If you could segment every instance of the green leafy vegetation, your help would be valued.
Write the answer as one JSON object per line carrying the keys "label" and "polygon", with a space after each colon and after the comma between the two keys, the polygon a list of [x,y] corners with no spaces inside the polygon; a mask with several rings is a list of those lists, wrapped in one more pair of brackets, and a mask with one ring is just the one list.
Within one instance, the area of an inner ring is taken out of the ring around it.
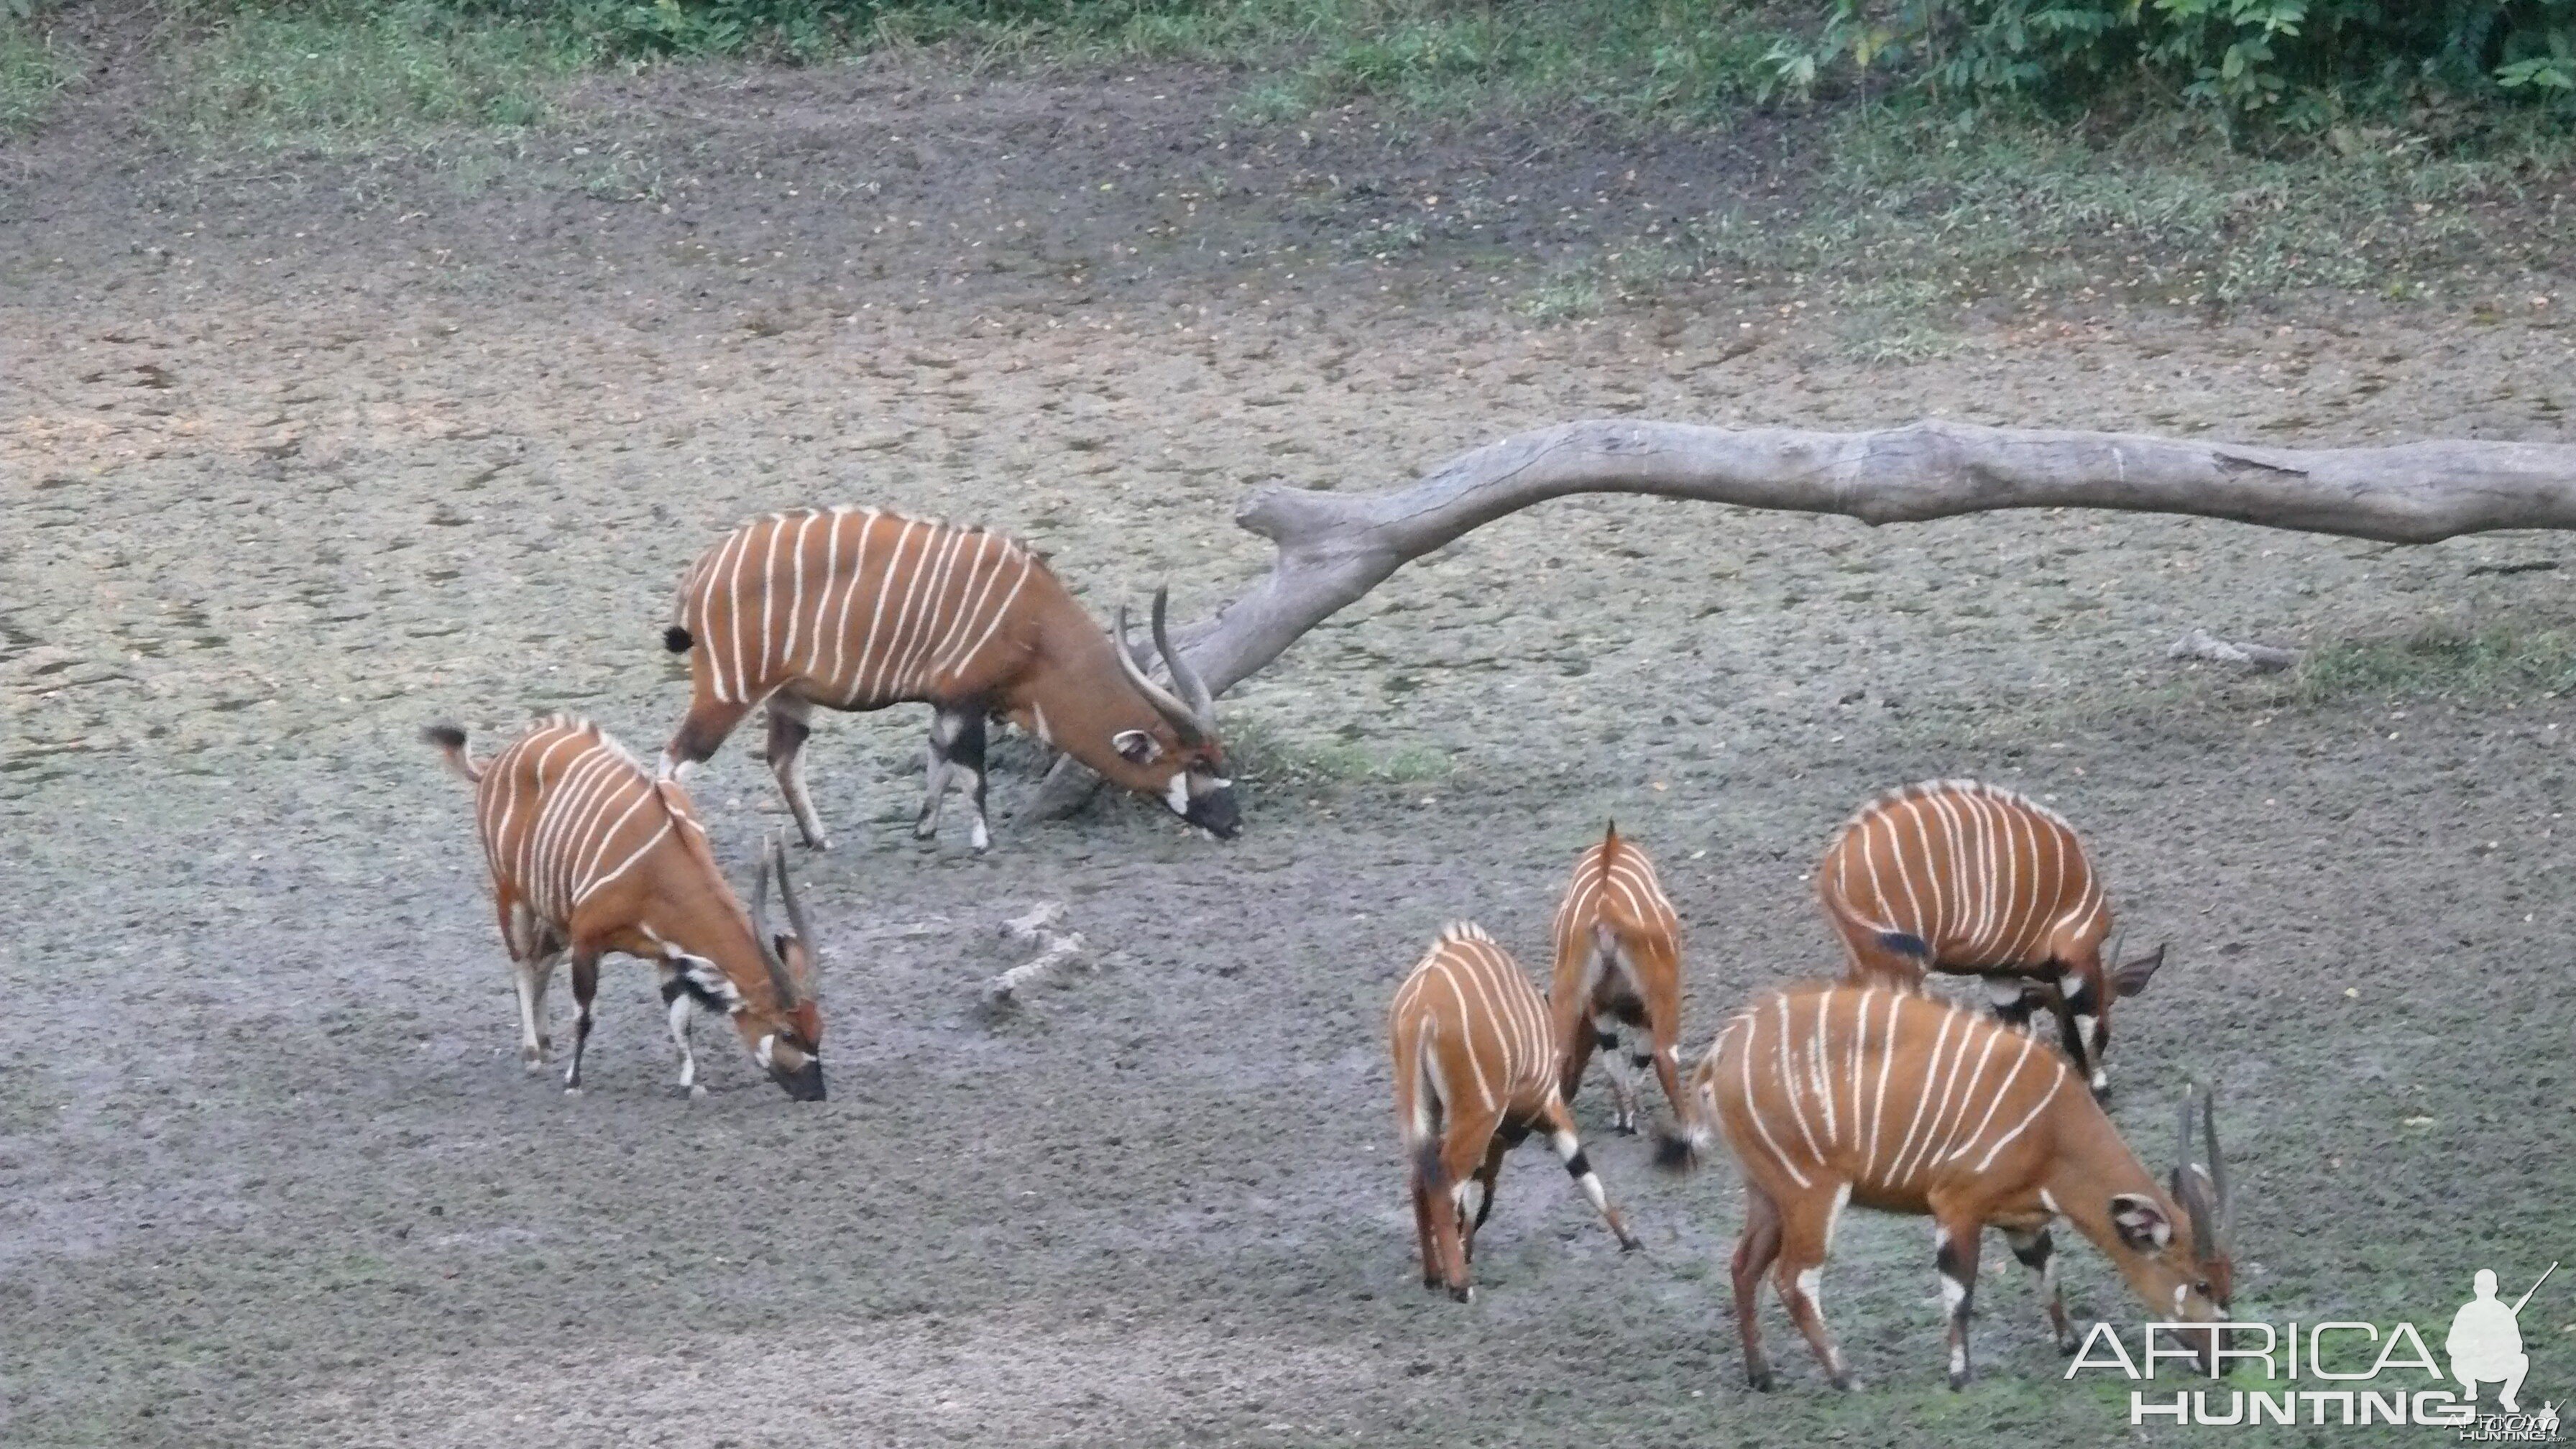
{"label": "green leafy vegetation", "polygon": [[2306,132],[2320,131],[2358,104],[2375,107],[2445,98],[2501,98],[2562,105],[2576,95],[2576,0],[2175,0],[1837,0],[1813,43],[1784,45],[1769,58],[1780,84],[1805,91],[1838,67],[1890,73],[1908,88],[1961,100],[2010,95],[2090,107],[2116,94],[2187,103],[2232,118],[2266,114]]}
{"label": "green leafy vegetation", "polygon": [[69,57],[58,43],[36,27],[31,0],[0,0],[0,135],[28,132],[42,121],[73,73]]}

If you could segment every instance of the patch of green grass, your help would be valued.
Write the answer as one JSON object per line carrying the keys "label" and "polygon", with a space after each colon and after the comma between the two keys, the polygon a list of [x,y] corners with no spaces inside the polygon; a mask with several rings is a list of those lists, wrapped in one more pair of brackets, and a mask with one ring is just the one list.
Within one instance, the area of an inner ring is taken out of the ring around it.
{"label": "patch of green grass", "polygon": [[1593,316],[1602,310],[1604,299],[1599,266],[1579,265],[1550,272],[1522,301],[1519,309],[1534,320],[1545,324]]}
{"label": "patch of green grass", "polygon": [[466,15],[430,0],[403,0],[380,7],[336,2],[292,9],[246,8],[213,15],[199,34],[171,51],[170,123],[185,134],[272,149],[356,150],[387,143],[418,142],[452,130],[519,130],[547,118],[553,86],[596,58],[584,45],[554,29],[515,19]]}
{"label": "patch of green grass", "polygon": [[2370,289],[2468,264],[2492,270],[2547,264],[2547,241],[2566,220],[2564,196],[2536,194],[2535,181],[2576,168],[2576,140],[2534,130],[2476,158],[2432,158],[2420,140],[2389,132],[2358,133],[2347,154],[2328,147],[2300,156],[2247,156],[2218,139],[2154,123],[2108,138],[2083,137],[2036,117],[1984,117],[1972,128],[1934,115],[1857,110],[1843,121],[1814,193],[1786,228],[1737,216],[1713,217],[1703,229],[1711,264],[1823,273],[1845,285],[1911,286],[1918,302],[2122,298],[2179,306],[2235,305],[2309,288]]}
{"label": "patch of green grass", "polygon": [[1263,81],[1250,98],[1261,114],[1283,119],[1362,99],[1387,101],[1414,112],[1450,116],[1562,117],[1569,111],[1645,125],[1702,122],[1752,97],[1765,81],[1761,61],[1783,34],[1762,5],[1724,0],[1499,0],[1472,6],[1438,0],[1255,0],[1211,7],[1195,25],[1167,25],[1162,38],[1183,52],[1205,55],[1267,46],[1294,57],[1286,69]]}
{"label": "patch of green grass", "polygon": [[1449,752],[1414,744],[1381,749],[1350,740],[1321,741],[1287,736],[1254,718],[1230,724],[1225,741],[1229,762],[1238,776],[1260,783],[1355,783],[1410,784],[1446,778],[1456,766]]}
{"label": "patch of green grass", "polygon": [[2250,155],[2168,118],[2092,137],[2035,114],[1984,113],[1971,124],[1924,107],[1853,106],[1829,124],[1817,162],[1786,201],[1763,209],[1737,207],[1701,215],[1666,242],[1662,287],[1629,280],[1609,290],[1619,298],[1647,299],[1676,279],[1786,283],[1845,314],[1836,334],[1844,350],[1869,359],[1912,359],[1947,349],[1968,306],[2000,303],[2009,309],[2119,301],[2178,307],[2229,308],[2318,288],[2414,296],[2460,276],[2488,282],[2560,265],[2552,249],[2576,215],[2562,180],[2576,170],[2576,136],[2541,128],[2499,129],[2486,150],[2435,156],[2428,141],[2391,130],[2354,130],[2300,154]]}
{"label": "patch of green grass", "polygon": [[2340,641],[2313,650],[2300,661],[2290,683],[2298,701],[2313,704],[2360,696],[2439,697],[2475,699],[2576,690],[2576,636],[2560,631],[2499,628],[2471,633],[2426,633],[2399,639]]}
{"label": "patch of green grass", "polygon": [[28,20],[0,18],[0,135],[21,134],[34,130],[49,112],[56,97],[70,81],[75,70],[66,49],[49,34],[42,33]]}

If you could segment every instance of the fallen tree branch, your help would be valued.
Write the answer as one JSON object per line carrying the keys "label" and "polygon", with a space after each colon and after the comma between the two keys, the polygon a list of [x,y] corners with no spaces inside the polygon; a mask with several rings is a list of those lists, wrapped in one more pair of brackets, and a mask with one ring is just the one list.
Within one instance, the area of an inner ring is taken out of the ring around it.
{"label": "fallen tree branch", "polygon": [[2168,657],[2178,659],[2190,658],[2249,666],[2257,672],[2277,672],[2295,665],[2298,656],[2294,651],[2255,643],[2237,643],[2219,639],[2200,629],[2193,629],[2168,648]]}
{"label": "fallen tree branch", "polygon": [[[1617,492],[1848,516],[1876,525],[2011,509],[2073,507],[2200,516],[2398,543],[2428,543],[2466,533],[2513,528],[2576,529],[2576,445],[2433,440],[2375,448],[2293,449],[2106,433],[2004,429],[1936,420],[1859,434],[1593,419],[1516,435],[1454,457],[1411,486],[1358,495],[1275,487],[1256,491],[1238,511],[1235,522],[1278,546],[1271,572],[1209,619],[1176,633],[1178,648],[1217,695],[1268,664],[1299,637],[1413,560],[1504,514],[1572,493]],[[1053,770],[1032,811],[1060,815],[1088,798],[1087,771]]]}
{"label": "fallen tree branch", "polygon": [[1005,922],[1001,929],[1004,937],[1040,946],[1037,956],[988,980],[979,995],[988,1008],[1015,1004],[1021,991],[1082,960],[1086,942],[1079,932],[1058,932],[1054,928],[1063,918],[1066,909],[1062,902],[1044,902],[1018,918]]}

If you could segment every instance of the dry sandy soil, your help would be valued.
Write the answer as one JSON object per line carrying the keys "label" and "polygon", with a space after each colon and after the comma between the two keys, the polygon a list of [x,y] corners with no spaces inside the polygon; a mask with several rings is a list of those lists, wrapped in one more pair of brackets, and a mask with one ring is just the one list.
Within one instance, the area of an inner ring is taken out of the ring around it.
{"label": "dry sandy soil", "polygon": [[[826,944],[831,1101],[792,1105],[709,1029],[712,1095],[681,1100],[646,972],[612,969],[586,1097],[524,1075],[463,793],[414,734],[448,716],[495,740],[532,712],[568,706],[657,748],[686,692],[655,639],[677,570],[731,520],[774,505],[848,500],[985,520],[1037,540],[1097,606],[1166,579],[1195,614],[1264,565],[1229,513],[1254,484],[1378,487],[1497,434],[1584,414],[1858,427],[1928,416],[2338,442],[2434,435],[2563,439],[2576,373],[2551,314],[2337,308],[2226,321],[2128,314],[1990,325],[1949,357],[1901,367],[1845,361],[1786,294],[1705,294],[1548,328],[1512,310],[1533,261],[1642,228],[1728,182],[1750,138],[1613,143],[1470,131],[1426,142],[1355,114],[1302,137],[1223,121],[1223,76],[951,81],[898,66],[786,75],[702,71],[601,89],[586,122],[471,180],[439,160],[174,155],[100,111],[0,151],[0,912],[0,1439],[13,1444],[495,1445],[2100,1442],[2126,1432],[2123,1396],[2059,1377],[2028,1283],[1990,1250],[1977,1385],[1943,1392],[1935,1284],[1920,1222],[1846,1223],[1827,1305],[1868,1390],[1835,1397],[1773,1307],[1782,1392],[1744,1392],[1723,1283],[1740,1196],[1729,1170],[1662,1179],[1588,1088],[1577,1111],[1649,1251],[1624,1259],[1537,1150],[1511,1164],[1471,1308],[1420,1290],[1388,1105],[1382,1003],[1441,921],[1476,917],[1534,962],[1562,871],[1610,814],[1658,854],[1690,932],[1690,1040],[1757,986],[1831,964],[1801,873],[1840,817],[1880,786],[1973,773],[2047,797],[2089,831],[2135,941],[2171,940],[2173,965],[2121,1018],[2116,1116],[2158,1166],[2183,1072],[2224,1078],[2248,1317],[2446,1320],[2481,1265],[2519,1282],[2575,1251],[2565,699],[2307,698],[2162,657],[2186,627],[2304,647],[2448,629],[2572,629],[2576,612],[2549,535],[2399,549],[2211,523],[2058,513],[1892,528],[1626,499],[1566,502],[1496,524],[1398,576],[1223,703],[1246,758],[1248,829],[1222,846],[1124,803],[1061,825],[1003,819],[989,857],[909,842],[922,712],[827,721],[808,757],[840,842],[799,864]],[[1096,970],[996,1017],[975,985],[1020,957],[997,923],[1048,899],[1094,944]],[[784,817],[745,736],[696,782],[732,866]],[[2525,1316],[2537,1398],[2576,1398],[2576,1296],[2550,1288]],[[1349,240],[1436,193],[1489,203],[1434,244],[1385,262]],[[2079,1316],[2135,1318],[2102,1258],[2078,1246],[2068,1272]]]}

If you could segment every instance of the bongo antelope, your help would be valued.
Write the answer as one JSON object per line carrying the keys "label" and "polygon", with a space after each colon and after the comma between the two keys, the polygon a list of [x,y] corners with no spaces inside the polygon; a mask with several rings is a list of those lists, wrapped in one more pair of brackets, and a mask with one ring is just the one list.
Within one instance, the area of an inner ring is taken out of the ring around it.
{"label": "bongo antelope", "polygon": [[1182,819],[1224,838],[1236,834],[1240,818],[1215,731],[1210,691],[1168,641],[1163,592],[1153,600],[1153,638],[1173,681],[1168,690],[1144,673],[1128,646],[1123,605],[1114,642],[1036,555],[1016,541],[983,529],[910,519],[869,509],[837,507],[777,513],[750,520],[703,554],[682,578],[665,647],[691,656],[692,705],[661,756],[665,776],[709,758],[751,709],[767,703],[768,761],[808,847],[827,849],[828,837],[808,797],[799,761],[814,707],[869,712],[907,701],[933,705],[925,800],[914,825],[917,838],[932,838],[953,776],[969,795],[973,848],[989,847],[984,756],[987,717],[1004,717],[1122,787],[1157,798]]}
{"label": "bongo antelope", "polygon": [[[1399,1131],[1412,1168],[1412,1192],[1425,1287],[1446,1286],[1454,1299],[1473,1298],[1468,1269],[1476,1233],[1491,1211],[1502,1157],[1534,1129],[1542,1129],[1571,1176],[1626,1250],[1639,1248],[1590,1167],[1558,1088],[1558,1063],[1545,1002],[1505,950],[1476,924],[1448,925],[1396,992],[1389,1013]],[[1472,1220],[1466,1210],[1470,1182],[1480,1190]]]}
{"label": "bongo antelope", "polygon": [[[2222,1240],[2230,1201],[2209,1096],[2200,1101],[2208,1167],[2191,1165],[2192,1101],[2184,1094],[2182,1160],[2163,1186],[2138,1161],[2066,1061],[2033,1038],[1982,1015],[1907,989],[1846,985],[1796,988],[1764,996],[1728,1020],[1687,1083],[1697,1100],[1688,1132],[1667,1138],[1659,1158],[1672,1167],[1693,1163],[1713,1132],[1722,1138],[1744,1174],[1747,1214],[1733,1261],[1733,1298],[1751,1384],[1768,1390],[1773,1376],[1758,1337],[1756,1291],[1767,1268],[1778,1295],[1837,1387],[1852,1387],[1852,1376],[1819,1311],[1819,1280],[1838,1217],[1849,1204],[1933,1218],[1937,1273],[1948,1314],[1949,1384],[1958,1389],[1970,1376],[1967,1324],[1984,1227],[2001,1227],[2017,1259],[2038,1274],[2060,1352],[2076,1347],[2055,1278],[2051,1224],[2062,1218],[2106,1253],[2159,1321],[2206,1322],[2224,1318],[2232,1290],[2232,1260]],[[2212,1365],[2215,1332],[2201,1336],[2201,1362]]]}
{"label": "bongo antelope", "polygon": [[2065,1049],[2099,1096],[2110,1090],[2103,1062],[2110,1037],[2110,1002],[2141,993],[2164,961],[2164,948],[2111,968],[2101,951],[2113,919],[2098,878],[2073,828],[2059,814],[2008,790],[1965,779],[1910,784],[1870,801],[1835,834],[1815,872],[1819,900],[1847,950],[1853,983],[1919,984],[1927,970],[1983,977],[1996,1013],[2017,1024],[2026,1024],[2035,1008],[2049,1011]]}
{"label": "bongo antelope", "polygon": [[[579,1092],[601,957],[612,951],[651,961],[659,967],[670,1033],[681,1055],[680,1087],[701,1094],[688,1032],[695,1009],[726,1014],[757,1062],[797,1101],[825,1098],[812,931],[774,838],[763,856],[749,912],[723,878],[686,793],[676,782],[655,780],[619,743],[589,721],[560,715],[540,721],[485,763],[470,758],[465,732],[452,725],[432,725],[424,736],[476,790],[476,812],[502,933],[514,966],[522,1024],[522,1058],[530,1072],[541,1070],[551,1042],[544,1029],[544,998],[557,963],[569,957],[576,1011],[574,1048],[563,1084]],[[773,870],[792,929],[773,935],[763,909]]]}
{"label": "bongo antelope", "polygon": [[[1555,961],[1550,992],[1553,1028],[1562,1053],[1560,1092],[1571,1103],[1596,1044],[1608,1066],[1614,1102],[1614,1130],[1635,1133],[1641,1076],[1651,1065],[1674,1112],[1684,1110],[1676,1057],[1681,1007],[1679,921],[1644,851],[1618,834],[1613,822],[1603,839],[1580,856],[1554,922]],[[1622,1026],[1636,1033],[1624,1057],[1620,1051]]]}

